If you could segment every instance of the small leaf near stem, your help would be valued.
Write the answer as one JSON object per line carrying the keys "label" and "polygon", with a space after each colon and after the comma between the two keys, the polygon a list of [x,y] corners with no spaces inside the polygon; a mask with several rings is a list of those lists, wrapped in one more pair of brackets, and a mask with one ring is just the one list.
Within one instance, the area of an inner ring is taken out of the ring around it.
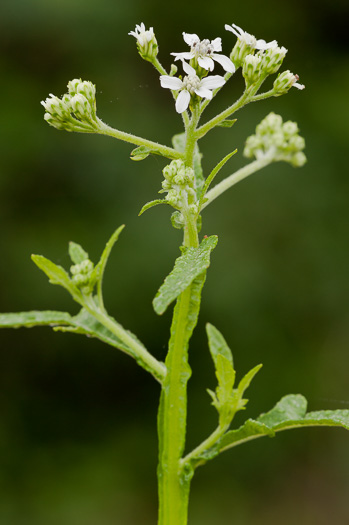
{"label": "small leaf near stem", "polygon": [[248,176],[258,171],[274,161],[273,159],[266,156],[254,161],[240,169],[219,183],[206,193],[204,202],[201,207],[201,211],[205,208],[214,200],[228,189],[234,185]]}
{"label": "small leaf near stem", "polygon": [[198,215],[203,207],[203,203],[205,199],[205,195],[207,192],[210,185],[220,170],[231,157],[237,153],[237,149],[234,150],[234,151],[230,153],[221,160],[211,172],[207,178],[205,182],[204,188],[203,188],[199,202],[198,209]]}

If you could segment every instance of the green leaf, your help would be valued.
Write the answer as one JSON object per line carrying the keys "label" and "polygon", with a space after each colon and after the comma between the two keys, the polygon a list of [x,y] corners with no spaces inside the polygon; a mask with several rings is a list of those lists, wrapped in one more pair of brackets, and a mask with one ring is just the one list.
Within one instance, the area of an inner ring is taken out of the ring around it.
{"label": "green leaf", "polygon": [[317,411],[306,413],[307,406],[307,402],[303,395],[287,395],[280,400],[273,409],[257,418],[257,420],[249,419],[239,429],[227,432],[209,453],[213,457],[219,453],[227,449],[259,437],[266,436],[273,437],[277,431],[303,427],[324,426],[336,426],[349,430],[349,410],[331,410]]}
{"label": "green leaf", "polygon": [[205,195],[207,192],[209,187],[218,173],[225,164],[231,157],[237,153],[237,149],[235,149],[235,150],[224,157],[216,166],[212,171],[207,178],[202,191],[199,202],[199,210],[201,210],[202,206],[206,201],[205,200]]}
{"label": "green leaf", "polygon": [[78,288],[73,284],[68,274],[62,267],[55,264],[46,258],[42,256],[38,255],[32,255],[32,259],[34,262],[49,278],[50,283],[54,284],[59,285],[65,288],[79,304],[82,304],[82,295]]}
{"label": "green leaf", "polygon": [[156,313],[160,315],[164,313],[169,305],[202,273],[210,266],[210,254],[217,244],[218,237],[214,235],[204,239],[198,248],[187,248],[183,255],[176,259],[174,269],[166,278],[156,295],[153,301],[153,306]]}
{"label": "green leaf", "polygon": [[217,357],[222,354],[233,366],[233,360],[232,353],[223,336],[219,331],[219,330],[209,323],[206,324],[206,330],[208,338],[208,342],[211,355],[216,367],[217,367]]}
{"label": "green leaf", "polygon": [[139,216],[143,214],[146,210],[150,209],[150,208],[159,204],[169,204],[169,202],[167,200],[163,199],[156,199],[145,204],[142,208],[138,215]]}
{"label": "green leaf", "polygon": [[145,146],[140,146],[131,151],[130,157],[132,161],[139,161],[143,160],[148,157],[151,153],[155,153],[155,151]]}
{"label": "green leaf", "polygon": [[30,311],[28,312],[8,313],[0,314],[0,328],[12,328],[42,326],[48,325],[49,326],[53,326],[65,323],[69,323],[71,320],[70,314],[65,312],[51,311]]}
{"label": "green leaf", "polygon": [[240,396],[241,397],[242,397],[245,391],[249,386],[251,382],[257,373],[261,368],[264,365],[260,364],[259,364],[248,372],[240,381],[237,389]]}
{"label": "green leaf", "polygon": [[[193,166],[195,177],[195,186],[198,199],[202,193],[202,189],[204,185],[205,181],[201,164],[202,155],[199,150],[197,143],[194,150]],[[173,146],[175,150],[181,153],[185,153],[186,141],[186,134],[184,133],[173,136],[172,141]]]}
{"label": "green leaf", "polygon": [[106,265],[112,249],[114,245],[118,239],[120,234],[126,225],[122,225],[117,228],[108,241],[103,251],[100,259],[98,263],[95,268],[97,280],[99,281],[99,286],[101,286],[102,281]]}
{"label": "green leaf", "polygon": [[[67,326],[59,326],[54,329],[57,331],[70,332],[84,334],[90,337],[94,337],[138,359],[130,347],[124,343],[114,334],[104,326],[83,308],[78,314],[70,319]],[[141,344],[136,337],[131,332],[127,331],[128,334],[136,341]],[[113,319],[116,324],[120,326],[117,322]]]}
{"label": "green leaf", "polygon": [[79,264],[84,261],[90,258],[87,252],[78,244],[74,242],[70,242],[69,245],[69,254],[71,259],[74,264]]}
{"label": "green leaf", "polygon": [[233,126],[237,120],[238,119],[231,119],[233,120],[226,119],[216,126],[229,128]]}

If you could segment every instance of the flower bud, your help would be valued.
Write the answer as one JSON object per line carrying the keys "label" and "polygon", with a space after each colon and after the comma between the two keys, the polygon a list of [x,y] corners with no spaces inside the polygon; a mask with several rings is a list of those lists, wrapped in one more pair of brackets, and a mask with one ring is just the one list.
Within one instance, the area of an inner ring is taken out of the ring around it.
{"label": "flower bud", "polygon": [[269,75],[276,73],[281,66],[287,52],[287,49],[284,47],[274,47],[265,50],[261,55],[262,61],[261,67],[264,72]]}
{"label": "flower bud", "polygon": [[70,270],[72,274],[72,281],[77,287],[81,289],[83,293],[88,294],[92,292],[94,287],[96,283],[96,277],[94,273],[94,265],[88,258],[80,263],[72,266]]}
{"label": "flower bud", "polygon": [[262,61],[260,56],[256,55],[248,54],[244,60],[242,73],[245,79],[246,87],[248,87],[255,83],[259,79],[261,71],[261,61]]}
{"label": "flower bud", "polygon": [[255,38],[253,43],[253,41],[248,42],[244,39],[238,39],[230,55],[230,59],[234,64],[237,69],[242,66],[246,57],[254,52],[256,39]]}
{"label": "flower bud", "polygon": [[275,92],[275,96],[279,96],[285,94],[289,91],[292,86],[296,87],[297,89],[304,90],[305,86],[297,82],[299,78],[298,75],[295,75],[288,70],[286,70],[278,75],[278,76],[274,82],[273,87]]}
{"label": "flower bud", "polygon": [[140,56],[145,60],[152,62],[156,57],[158,53],[158,46],[156,38],[152,27],[147,31],[143,22],[139,25],[136,25],[135,31],[132,31],[127,34],[135,37],[137,41],[137,45]]}

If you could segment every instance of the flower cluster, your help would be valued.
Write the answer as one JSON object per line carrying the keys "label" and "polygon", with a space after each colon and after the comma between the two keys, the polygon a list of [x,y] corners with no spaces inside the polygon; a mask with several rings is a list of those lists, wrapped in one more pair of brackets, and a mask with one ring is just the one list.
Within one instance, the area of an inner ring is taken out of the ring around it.
{"label": "flower cluster", "polygon": [[298,134],[299,130],[295,122],[288,121],[283,123],[282,117],[272,112],[257,125],[256,130],[256,134],[251,136],[247,139],[244,151],[244,155],[249,158],[254,157],[258,160],[266,157],[270,160],[277,161],[286,161],[297,167],[303,166],[306,161],[306,157],[303,151],[305,144],[304,138]]}
{"label": "flower cluster", "polygon": [[94,270],[94,264],[88,259],[86,259],[81,262],[72,266],[71,266],[70,270],[72,275],[72,281],[81,291],[87,295],[92,293],[94,287],[96,283],[96,273]]}
{"label": "flower cluster", "polygon": [[44,107],[46,112],[44,118],[49,124],[58,129],[64,129],[68,131],[87,132],[94,131],[98,125],[96,113],[96,104],[95,97],[96,91],[95,87],[91,82],[78,79],[74,79],[68,83],[68,92],[61,99],[51,94],[46,100],[41,102]]}
{"label": "flower cluster", "polygon": [[197,198],[195,188],[195,181],[194,172],[192,168],[186,166],[182,160],[174,160],[163,169],[164,179],[162,183],[162,190],[158,193],[167,193],[165,200],[172,206],[183,213],[197,213],[197,208],[196,204]]}

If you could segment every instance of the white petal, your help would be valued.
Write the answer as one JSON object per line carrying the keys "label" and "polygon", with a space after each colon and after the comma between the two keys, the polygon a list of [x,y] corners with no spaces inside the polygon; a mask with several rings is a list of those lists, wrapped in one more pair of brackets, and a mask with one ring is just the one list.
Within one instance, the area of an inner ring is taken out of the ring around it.
{"label": "white petal", "polygon": [[202,79],[199,86],[208,89],[215,89],[224,85],[225,81],[223,77],[218,75],[213,75]]}
{"label": "white petal", "polygon": [[300,90],[301,90],[305,89],[305,85],[300,84],[296,82],[296,83],[293,84],[293,87],[295,87]]}
{"label": "white petal", "polygon": [[200,41],[199,37],[195,34],[190,34],[183,32],[183,38],[186,43],[190,46],[192,46],[194,42],[199,41]]}
{"label": "white petal", "polygon": [[188,75],[196,75],[196,73],[193,67],[192,67],[188,64],[186,62],[182,61],[183,68],[185,72]]}
{"label": "white petal", "polygon": [[195,92],[198,95],[203,98],[205,98],[211,100],[212,98],[212,91],[202,86],[200,86],[199,89],[196,89]]}
{"label": "white petal", "polygon": [[237,25],[233,24],[230,26],[226,24],[225,25],[225,29],[232,32],[239,38],[243,35],[244,31],[239,27]]}
{"label": "white petal", "polygon": [[213,45],[213,50],[219,52],[222,50],[221,38],[219,37],[217,37],[217,38],[212,41],[211,42],[212,47]]}
{"label": "white petal", "polygon": [[214,68],[214,63],[212,59],[208,57],[203,57],[199,56],[198,58],[198,62],[201,67],[207,70],[208,70],[212,71]]}
{"label": "white petal", "polygon": [[278,44],[276,40],[272,41],[268,43],[264,40],[263,39],[259,39],[256,43],[256,49],[262,50],[274,48],[278,46]]}
{"label": "white petal", "polygon": [[170,54],[176,57],[175,60],[189,60],[193,58],[194,58],[195,54],[191,52],[184,52],[180,53],[172,53]]}
{"label": "white petal", "polygon": [[161,75],[160,78],[161,87],[166,88],[173,90],[178,90],[182,88],[182,82],[179,78],[166,75]]}
{"label": "white petal", "polygon": [[180,113],[184,112],[188,107],[191,98],[190,93],[186,90],[182,90],[179,94],[176,100],[176,110],[179,114]]}
{"label": "white petal", "polygon": [[224,69],[226,71],[230,73],[234,73],[235,71],[235,66],[228,56],[216,54],[214,53],[212,56],[213,60],[217,61]]}

